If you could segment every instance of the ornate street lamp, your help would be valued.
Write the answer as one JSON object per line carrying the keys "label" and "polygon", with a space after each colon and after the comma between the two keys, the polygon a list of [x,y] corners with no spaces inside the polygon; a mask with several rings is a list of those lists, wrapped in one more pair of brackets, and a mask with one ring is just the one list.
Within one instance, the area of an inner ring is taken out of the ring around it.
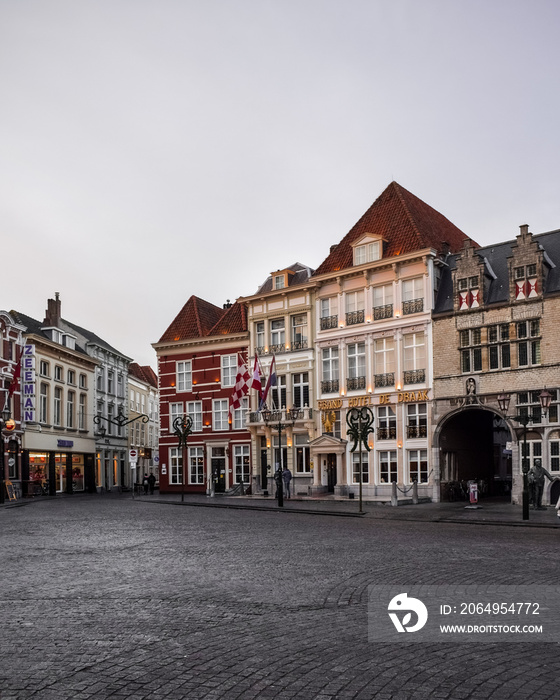
{"label": "ornate street lamp", "polygon": [[1,433],[6,427],[6,423],[10,420],[11,414],[9,408],[4,408],[0,414],[0,490],[0,504],[5,503],[5,492],[6,486],[5,482],[4,445],[4,441]]}
{"label": "ornate street lamp", "polygon": [[350,452],[354,452],[359,448],[359,512],[362,513],[362,490],[363,482],[362,459],[362,446],[364,446],[369,453],[370,449],[368,442],[368,437],[373,431],[374,416],[372,410],[366,406],[359,408],[353,408],[347,412],[346,417],[347,427],[348,425],[347,434],[354,442]]}
{"label": "ornate street lamp", "polygon": [[[527,426],[534,418],[528,413],[521,413],[516,416],[507,416],[507,412],[511,398],[511,394],[502,393],[497,398],[500,409],[504,415],[504,418],[510,418],[520,424],[523,428],[522,473],[523,478],[522,501],[522,520],[529,520],[529,496],[528,483],[529,461],[527,447]],[[539,395],[539,399],[543,413],[546,417],[549,409],[552,397],[551,393],[544,389]]]}
{"label": "ornate street lamp", "polygon": [[192,418],[186,414],[185,415],[176,417],[173,421],[174,434],[178,437],[178,448],[183,450],[182,453],[182,482],[181,501],[184,502],[186,472],[188,464],[185,458],[187,450],[187,444],[188,436],[193,432],[192,425]]}
{"label": "ornate street lamp", "polygon": [[278,431],[279,459],[279,477],[277,493],[278,495],[278,506],[282,508],[284,504],[283,491],[283,455],[281,438],[282,430],[287,428],[288,426],[292,427],[301,414],[301,409],[295,407],[285,411],[285,418],[283,421],[283,411],[271,411],[267,409],[262,411],[263,419],[266,425]]}

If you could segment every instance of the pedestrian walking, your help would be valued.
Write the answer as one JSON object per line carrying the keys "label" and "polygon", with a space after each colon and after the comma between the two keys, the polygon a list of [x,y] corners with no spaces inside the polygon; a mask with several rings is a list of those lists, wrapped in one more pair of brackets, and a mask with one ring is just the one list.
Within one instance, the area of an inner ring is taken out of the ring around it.
{"label": "pedestrian walking", "polygon": [[282,474],[283,481],[285,494],[287,498],[290,498],[290,489],[292,477],[292,474],[289,468],[286,466],[283,471]]}
{"label": "pedestrian walking", "polygon": [[150,495],[153,495],[156,481],[156,479],[153,473],[150,473],[148,480]]}
{"label": "pedestrian walking", "polygon": [[142,484],[143,486],[144,491],[144,495],[147,495],[148,493],[149,485],[149,481],[148,476],[146,473],[143,478]]}

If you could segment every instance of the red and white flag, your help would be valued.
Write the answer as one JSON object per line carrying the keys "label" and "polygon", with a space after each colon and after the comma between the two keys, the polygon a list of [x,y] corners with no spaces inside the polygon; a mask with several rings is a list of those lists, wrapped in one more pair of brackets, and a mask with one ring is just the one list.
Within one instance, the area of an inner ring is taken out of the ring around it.
{"label": "red and white flag", "polygon": [[241,407],[242,398],[249,392],[251,376],[247,368],[238,354],[238,364],[235,387],[230,399],[230,413]]}
{"label": "red and white flag", "polygon": [[262,386],[261,382],[259,365],[258,360],[257,354],[255,352],[255,358],[253,372],[251,379],[250,389],[255,389],[259,394],[260,398],[262,394]]}

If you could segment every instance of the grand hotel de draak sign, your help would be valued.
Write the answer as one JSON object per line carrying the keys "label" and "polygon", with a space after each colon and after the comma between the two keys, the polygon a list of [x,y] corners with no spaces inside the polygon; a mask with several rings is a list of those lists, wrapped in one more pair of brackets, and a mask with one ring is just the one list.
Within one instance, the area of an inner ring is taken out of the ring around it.
{"label": "grand hotel de draak sign", "polygon": [[398,392],[396,395],[392,394],[382,394],[375,396],[369,395],[354,397],[318,400],[318,408],[321,410],[334,410],[344,408],[351,408],[376,405],[373,400],[378,399],[377,405],[387,405],[399,403],[426,402],[430,400],[428,394],[430,389],[407,392]]}

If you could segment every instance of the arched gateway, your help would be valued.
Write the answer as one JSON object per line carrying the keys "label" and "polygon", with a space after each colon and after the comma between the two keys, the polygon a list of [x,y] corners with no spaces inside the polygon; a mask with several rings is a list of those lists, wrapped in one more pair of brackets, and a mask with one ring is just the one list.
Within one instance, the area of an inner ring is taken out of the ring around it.
{"label": "arched gateway", "polygon": [[439,464],[440,500],[448,500],[464,494],[469,481],[478,481],[480,495],[511,500],[512,482],[512,458],[511,441],[515,439],[502,416],[492,408],[477,403],[463,406],[444,415],[436,426],[433,444],[435,462]]}

